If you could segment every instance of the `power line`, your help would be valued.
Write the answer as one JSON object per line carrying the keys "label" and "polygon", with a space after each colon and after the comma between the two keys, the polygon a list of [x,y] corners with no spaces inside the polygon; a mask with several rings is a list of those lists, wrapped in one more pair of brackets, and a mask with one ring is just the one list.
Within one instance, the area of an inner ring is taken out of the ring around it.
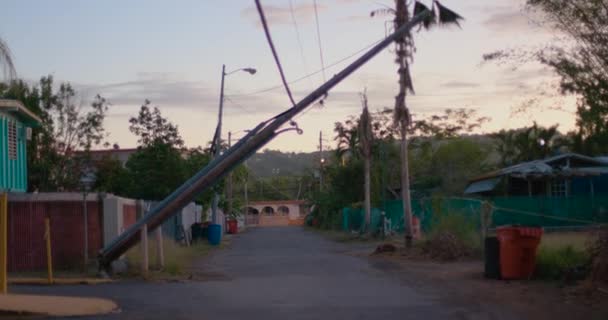
{"label": "power line", "polygon": [[304,53],[304,51],[299,30],[294,11],[293,5],[293,1],[291,0],[289,2],[289,7],[293,26],[294,26],[295,31],[299,49],[300,53],[300,57],[302,61],[304,68],[305,72],[308,73],[308,67],[306,59]]}
{"label": "power line", "polygon": [[327,81],[326,80],[325,70],[324,59],[321,37],[319,21],[317,4],[316,0],[313,0],[313,2],[315,17],[317,35],[317,39],[319,50],[321,66],[321,68],[323,76],[323,82]]}
{"label": "power line", "polygon": [[230,104],[242,110],[243,111],[248,113],[252,111],[250,110],[249,110],[245,107],[233,100],[228,96],[224,96],[225,101],[232,103]]}
{"label": "power line", "polygon": [[273,56],[281,77],[284,86],[287,94],[293,106],[297,105],[293,97],[285,76],[277,53],[271,37],[269,29],[260,0],[255,0],[256,6],[264,29],[267,40],[272,52]]}
{"label": "power line", "polygon": [[[350,54],[339,60],[334,62],[326,67],[326,70],[340,64],[347,60],[348,60],[357,55],[367,50],[377,44],[383,40],[378,40]],[[277,85],[252,92],[240,94],[233,94],[230,96],[237,97],[241,97],[255,95],[275,90],[282,87],[282,85]],[[293,84],[301,81],[305,79],[309,78],[322,72],[324,72],[324,69],[320,69],[313,72],[300,77],[292,81],[288,82],[288,84]]]}

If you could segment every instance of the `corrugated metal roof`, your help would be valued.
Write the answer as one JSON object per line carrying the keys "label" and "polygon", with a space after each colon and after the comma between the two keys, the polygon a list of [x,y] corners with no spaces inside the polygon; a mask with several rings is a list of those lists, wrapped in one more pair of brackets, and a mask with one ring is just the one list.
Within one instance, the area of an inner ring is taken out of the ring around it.
{"label": "corrugated metal roof", "polygon": [[493,190],[500,181],[502,177],[496,177],[496,178],[485,180],[477,181],[472,183],[465,189],[464,193],[467,194],[477,193],[489,191]]}

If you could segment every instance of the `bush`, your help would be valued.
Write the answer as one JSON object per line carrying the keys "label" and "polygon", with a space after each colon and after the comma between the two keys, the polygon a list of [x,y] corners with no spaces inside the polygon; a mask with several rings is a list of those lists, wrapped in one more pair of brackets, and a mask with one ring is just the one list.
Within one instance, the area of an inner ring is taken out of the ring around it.
{"label": "bush", "polygon": [[589,263],[589,256],[587,252],[581,249],[577,249],[571,245],[564,245],[557,247],[541,246],[538,251],[536,258],[535,278],[549,280],[560,280],[558,279],[568,280],[568,278],[579,278],[585,274],[585,270]]}
{"label": "bush", "polygon": [[456,260],[463,257],[472,256],[480,250],[479,233],[474,223],[469,220],[466,215],[456,211],[451,212],[435,214],[433,223],[425,241],[422,245],[422,250],[433,258],[445,261]]}

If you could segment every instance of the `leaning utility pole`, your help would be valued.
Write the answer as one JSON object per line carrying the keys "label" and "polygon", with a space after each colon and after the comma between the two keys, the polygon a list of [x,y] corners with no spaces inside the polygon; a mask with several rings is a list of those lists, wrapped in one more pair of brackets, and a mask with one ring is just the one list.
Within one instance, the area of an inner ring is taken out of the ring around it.
{"label": "leaning utility pole", "polygon": [[239,164],[280,134],[297,128],[281,128],[313,103],[324,96],[334,87],[391,44],[405,33],[428,18],[432,16],[432,12],[428,10],[423,10],[401,28],[379,42],[346,67],[294,105],[271,119],[259,124],[231,148],[211,161],[208,165],[175,190],[140,219],[130,226],[120,235],[109,242],[99,253],[99,267],[103,270],[109,270],[111,262],[118,258],[139,241],[139,233],[143,226],[147,225],[149,229],[155,229],[202,192],[206,190]]}

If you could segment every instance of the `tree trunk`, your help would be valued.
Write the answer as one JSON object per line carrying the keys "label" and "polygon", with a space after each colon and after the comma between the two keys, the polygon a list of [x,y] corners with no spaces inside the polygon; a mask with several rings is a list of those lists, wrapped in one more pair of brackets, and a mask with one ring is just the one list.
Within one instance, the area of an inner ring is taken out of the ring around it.
{"label": "tree trunk", "polygon": [[407,248],[410,248],[412,244],[412,220],[411,199],[410,194],[409,171],[408,151],[407,130],[407,120],[403,119],[401,125],[401,189],[401,196],[403,204],[404,224],[405,244]]}
{"label": "tree trunk", "polygon": [[364,201],[365,219],[365,223],[367,231],[371,230],[371,186],[370,179],[371,181],[370,174],[371,169],[370,162],[370,157],[365,157],[364,166],[364,189],[365,197]]}

